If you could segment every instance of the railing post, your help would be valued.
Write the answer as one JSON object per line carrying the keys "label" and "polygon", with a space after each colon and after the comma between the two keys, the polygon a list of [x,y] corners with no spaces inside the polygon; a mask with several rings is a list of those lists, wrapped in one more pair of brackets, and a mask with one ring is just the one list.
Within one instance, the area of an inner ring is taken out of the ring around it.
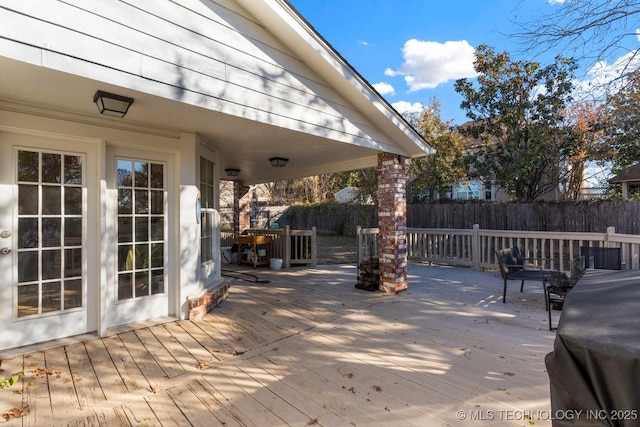
{"label": "railing post", "polygon": [[477,271],[481,270],[480,263],[481,259],[480,250],[479,224],[474,224],[472,231],[472,254],[471,252],[472,260],[472,269]]}
{"label": "railing post", "polygon": [[[607,243],[614,240],[613,238],[616,233],[615,231],[615,227],[611,226],[608,226],[606,232],[606,241]],[[607,246],[609,246],[608,244]]]}
{"label": "railing post", "polygon": [[290,226],[286,224],[285,228],[284,237],[284,264],[285,268],[290,268],[291,266],[291,235]]}
{"label": "railing post", "polygon": [[359,269],[359,266],[361,261],[362,251],[362,227],[358,225],[356,231],[356,273],[358,278],[360,273]]}
{"label": "railing post", "polygon": [[317,262],[317,244],[316,231],[316,227],[312,226],[311,247],[312,266],[316,268]]}
{"label": "railing post", "polygon": [[362,253],[362,227],[358,225],[356,231],[356,265],[360,265],[359,264],[361,260]]}

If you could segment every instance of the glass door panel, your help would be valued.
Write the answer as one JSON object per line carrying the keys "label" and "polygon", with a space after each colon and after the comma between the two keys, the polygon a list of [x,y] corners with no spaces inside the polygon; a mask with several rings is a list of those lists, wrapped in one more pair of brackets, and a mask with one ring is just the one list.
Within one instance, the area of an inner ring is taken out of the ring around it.
{"label": "glass door panel", "polygon": [[165,165],[162,163],[129,159],[118,159],[116,163],[117,171],[116,181],[118,198],[117,205],[118,272],[117,289],[117,300],[121,301],[140,298],[165,293],[164,274],[165,265],[164,248],[165,232],[166,188]]}
{"label": "glass door panel", "polygon": [[60,312],[83,307],[84,287],[82,275],[83,253],[82,249],[84,229],[83,210],[85,203],[84,197],[83,156],[79,155],[24,149],[17,152],[18,223],[17,240],[17,306],[15,311],[17,318]]}

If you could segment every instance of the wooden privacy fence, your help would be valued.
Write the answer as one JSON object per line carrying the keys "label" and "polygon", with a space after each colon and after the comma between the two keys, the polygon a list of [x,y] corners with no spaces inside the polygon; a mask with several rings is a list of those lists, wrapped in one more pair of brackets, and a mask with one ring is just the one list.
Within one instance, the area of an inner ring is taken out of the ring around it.
{"label": "wooden privacy fence", "polygon": [[[316,266],[317,262],[317,238],[316,227],[313,227],[309,230],[299,230],[291,229],[288,225],[283,228],[273,229],[247,229],[242,232],[246,235],[263,235],[270,236],[273,240],[272,252],[270,257],[275,258],[281,258],[283,261],[283,267],[288,268],[293,265],[306,264]],[[232,246],[236,241],[232,232],[221,232],[221,246]]]}
{"label": "wooden privacy fence", "polygon": [[[622,269],[640,269],[640,235],[617,234],[614,227],[609,227],[605,233],[520,231],[506,230],[482,230],[477,224],[471,229],[433,229],[407,228],[407,256],[410,261],[439,263],[470,267],[477,270],[488,268],[493,269],[499,268],[495,254],[496,250],[515,246],[519,248],[524,258],[540,260],[536,263],[548,269],[569,271],[572,260],[580,256],[581,247],[599,248],[614,247],[621,248]],[[377,241],[378,228],[358,228],[357,237],[357,263],[366,258],[377,255]]]}

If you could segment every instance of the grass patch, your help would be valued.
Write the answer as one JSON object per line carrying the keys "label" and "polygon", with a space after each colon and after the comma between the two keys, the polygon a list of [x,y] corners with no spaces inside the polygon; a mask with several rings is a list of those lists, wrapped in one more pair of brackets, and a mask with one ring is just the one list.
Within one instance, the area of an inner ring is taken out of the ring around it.
{"label": "grass patch", "polygon": [[350,263],[355,264],[356,260],[356,236],[351,236],[317,235],[317,262],[319,265],[330,264],[346,264]]}

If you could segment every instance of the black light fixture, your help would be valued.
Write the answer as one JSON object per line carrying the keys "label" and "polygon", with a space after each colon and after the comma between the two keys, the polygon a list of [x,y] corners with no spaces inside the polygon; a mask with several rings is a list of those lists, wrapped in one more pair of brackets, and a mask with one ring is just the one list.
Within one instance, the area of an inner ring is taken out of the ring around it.
{"label": "black light fixture", "polygon": [[234,176],[234,177],[239,175],[241,171],[240,169],[233,168],[229,168],[225,169],[226,176]]}
{"label": "black light fixture", "polygon": [[133,98],[126,97],[124,96],[113,94],[98,90],[95,94],[93,100],[96,104],[100,113],[103,114],[118,117],[124,117],[134,100]]}
{"label": "black light fixture", "polygon": [[278,157],[271,157],[273,158],[269,158],[269,160],[272,166],[275,167],[285,167],[287,163],[289,160],[288,158]]}

